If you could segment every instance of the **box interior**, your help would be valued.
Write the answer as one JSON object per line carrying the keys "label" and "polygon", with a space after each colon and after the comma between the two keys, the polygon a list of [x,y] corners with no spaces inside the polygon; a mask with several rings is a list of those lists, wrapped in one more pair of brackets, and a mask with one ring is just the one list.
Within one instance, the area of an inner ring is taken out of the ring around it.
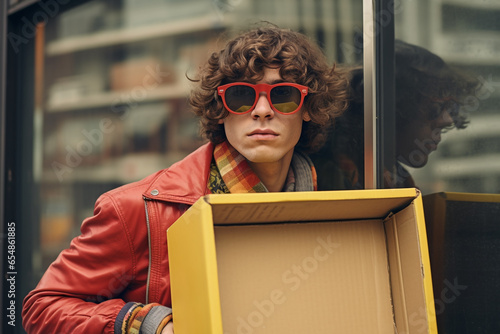
{"label": "box interior", "polygon": [[224,334],[243,333],[272,333],[276,334],[296,332],[317,333],[331,333],[333,328],[338,333],[427,333],[427,324],[417,226],[412,202],[400,198],[391,200],[372,199],[360,207],[359,201],[280,203],[264,203],[257,205],[212,205],[222,319]]}

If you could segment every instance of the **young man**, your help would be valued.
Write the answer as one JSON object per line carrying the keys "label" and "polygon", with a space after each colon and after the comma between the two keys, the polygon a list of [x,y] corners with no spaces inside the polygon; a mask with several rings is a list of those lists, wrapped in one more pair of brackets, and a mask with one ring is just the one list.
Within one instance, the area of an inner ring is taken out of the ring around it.
{"label": "young man", "polygon": [[314,167],[306,155],[295,149],[310,150],[320,145],[324,139],[323,129],[346,108],[347,83],[344,77],[328,65],[319,49],[301,34],[272,27],[265,27],[250,31],[228,42],[225,49],[213,54],[200,73],[199,86],[193,93],[191,100],[195,113],[201,117],[204,133],[210,142],[176,164],[141,181],[120,187],[101,196],[96,203],[94,216],[82,222],[81,233],[49,268],[37,286],[25,299],[23,307],[23,324],[28,333],[173,333],[166,231],[199,197],[211,193],[263,192],[270,191],[311,191],[316,189],[316,176]]}

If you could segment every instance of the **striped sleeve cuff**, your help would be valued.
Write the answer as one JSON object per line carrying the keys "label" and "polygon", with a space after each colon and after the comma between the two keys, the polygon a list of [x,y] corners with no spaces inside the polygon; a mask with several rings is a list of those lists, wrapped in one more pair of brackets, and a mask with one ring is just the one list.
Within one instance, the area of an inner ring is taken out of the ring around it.
{"label": "striped sleeve cuff", "polygon": [[155,306],[149,311],[142,324],[140,333],[155,333],[162,322],[166,317],[172,314],[171,308],[164,306]]}
{"label": "striped sleeve cuff", "polygon": [[122,329],[123,321],[128,312],[137,307],[138,303],[132,302],[127,302],[122,308],[118,314],[115,320],[114,329],[114,334],[122,334]]}

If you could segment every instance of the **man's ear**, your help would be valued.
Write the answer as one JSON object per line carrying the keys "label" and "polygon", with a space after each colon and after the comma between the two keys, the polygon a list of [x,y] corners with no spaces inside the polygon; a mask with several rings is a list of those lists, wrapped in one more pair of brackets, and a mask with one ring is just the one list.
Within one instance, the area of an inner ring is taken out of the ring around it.
{"label": "man's ear", "polygon": [[221,118],[223,119],[219,119],[218,124],[223,124],[224,123],[224,119],[226,118]]}
{"label": "man's ear", "polygon": [[306,111],[304,111],[302,115],[303,121],[309,122],[311,119],[309,113]]}

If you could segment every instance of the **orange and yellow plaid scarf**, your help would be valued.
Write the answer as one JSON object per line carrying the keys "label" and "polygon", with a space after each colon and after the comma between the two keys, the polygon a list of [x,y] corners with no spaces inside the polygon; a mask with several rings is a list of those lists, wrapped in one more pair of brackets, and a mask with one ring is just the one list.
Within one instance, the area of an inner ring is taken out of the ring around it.
{"label": "orange and yellow plaid scarf", "polygon": [[[215,146],[214,153],[214,160],[212,161],[210,175],[208,181],[208,188],[213,193],[241,193],[264,192],[268,192],[268,190],[253,171],[244,157],[226,141]],[[316,179],[316,172],[312,164],[309,159],[302,156],[301,161],[307,161],[307,169],[311,168],[308,176],[296,175],[291,165],[290,167],[284,189],[284,191],[311,190],[317,190]],[[295,189],[296,185],[296,177],[310,177],[311,189]],[[300,159],[296,156],[296,161]]]}

